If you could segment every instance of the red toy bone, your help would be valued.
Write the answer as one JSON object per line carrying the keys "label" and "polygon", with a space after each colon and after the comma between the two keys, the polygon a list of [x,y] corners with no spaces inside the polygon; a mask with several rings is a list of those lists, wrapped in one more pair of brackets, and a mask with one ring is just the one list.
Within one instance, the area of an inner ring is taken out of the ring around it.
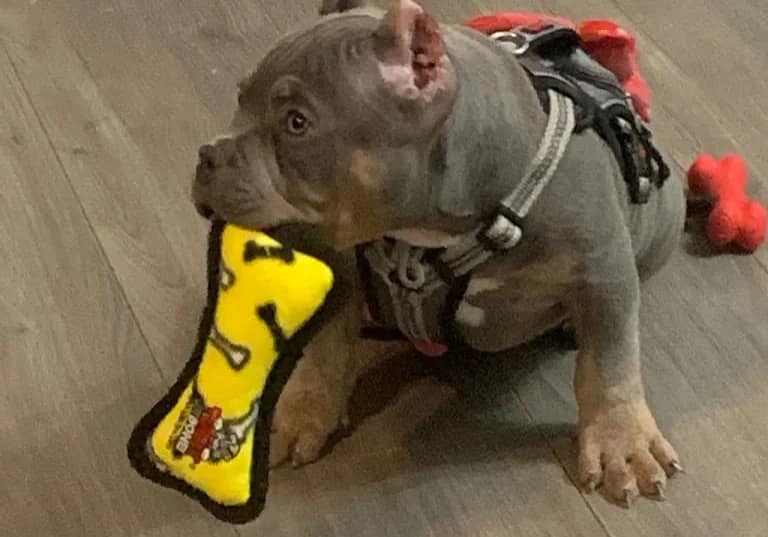
{"label": "red toy bone", "polygon": [[720,247],[733,243],[749,252],[754,252],[766,238],[767,209],[756,201],[749,199],[745,191],[748,177],[748,170],[743,158],[735,154],[728,154],[719,161],[710,155],[702,154],[694,162],[688,172],[688,182],[691,193],[708,197],[714,202],[713,208],[708,218],[707,227],[707,234],[710,240],[715,246]]}
{"label": "red toy bone", "polygon": [[582,46],[586,52],[605,68],[614,73],[630,97],[637,112],[645,122],[650,122],[650,88],[639,71],[636,42],[635,38],[626,30],[613,21],[605,19],[594,19],[583,21],[578,27],[571,21],[565,18],[545,14],[529,12],[503,12],[474,18],[467,22],[467,26],[489,35],[501,31],[507,31],[522,27],[536,29],[549,24],[557,24],[577,30],[582,40]]}

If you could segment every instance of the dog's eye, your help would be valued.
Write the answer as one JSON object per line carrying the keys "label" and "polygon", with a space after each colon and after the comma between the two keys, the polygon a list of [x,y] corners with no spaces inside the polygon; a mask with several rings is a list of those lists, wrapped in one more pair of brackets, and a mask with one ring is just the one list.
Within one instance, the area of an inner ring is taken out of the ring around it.
{"label": "dog's eye", "polygon": [[286,128],[289,134],[296,136],[300,136],[305,134],[309,127],[309,120],[304,114],[296,110],[293,110],[288,113],[286,121]]}

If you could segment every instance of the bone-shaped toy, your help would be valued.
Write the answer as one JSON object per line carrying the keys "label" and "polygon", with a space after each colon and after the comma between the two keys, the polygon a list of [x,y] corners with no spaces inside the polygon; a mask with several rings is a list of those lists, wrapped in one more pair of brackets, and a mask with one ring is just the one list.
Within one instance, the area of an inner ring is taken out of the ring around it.
{"label": "bone-shaped toy", "polygon": [[707,223],[707,235],[712,244],[720,248],[724,247],[732,243],[749,252],[754,252],[766,238],[766,208],[758,202],[749,198],[745,191],[748,179],[748,169],[743,157],[730,153],[719,160],[708,154],[702,154],[694,162],[688,172],[688,183],[691,194],[707,197],[713,204]]}
{"label": "bone-shaped toy", "polygon": [[337,278],[326,261],[284,246],[268,235],[221,223],[213,223],[209,240],[208,267],[208,299],[198,331],[198,341],[186,366],[165,397],[140,420],[129,441],[128,454],[133,467],[144,477],[193,497],[218,518],[233,523],[244,523],[256,518],[263,508],[267,491],[269,436],[274,406],[306,342],[328,312],[342,301],[336,289]]}

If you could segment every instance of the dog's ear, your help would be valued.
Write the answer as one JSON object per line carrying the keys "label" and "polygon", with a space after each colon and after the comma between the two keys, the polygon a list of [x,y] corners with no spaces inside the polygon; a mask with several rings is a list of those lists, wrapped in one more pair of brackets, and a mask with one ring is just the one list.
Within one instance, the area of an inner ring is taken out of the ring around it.
{"label": "dog's ear", "polygon": [[338,13],[361,7],[365,4],[365,0],[322,0],[319,10],[319,14],[322,16],[334,13]]}
{"label": "dog's ear", "polygon": [[453,81],[443,39],[437,21],[418,4],[412,0],[394,0],[391,6],[384,16],[375,34],[375,51],[383,78],[399,96],[410,99],[422,98],[429,100],[442,90],[451,90]]}

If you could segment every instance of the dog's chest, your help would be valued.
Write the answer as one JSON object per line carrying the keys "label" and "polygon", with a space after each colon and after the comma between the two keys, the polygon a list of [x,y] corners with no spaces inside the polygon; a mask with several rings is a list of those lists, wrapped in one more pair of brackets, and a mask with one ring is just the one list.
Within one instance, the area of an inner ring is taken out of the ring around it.
{"label": "dog's chest", "polygon": [[469,283],[467,290],[456,311],[456,325],[466,343],[479,350],[494,351],[509,348],[527,341],[554,327],[563,320],[565,311],[564,303],[574,280],[574,264],[568,256],[558,256],[550,259],[517,267],[505,266],[501,264],[486,271],[480,271]]}
{"label": "dog's chest", "polygon": [[516,265],[501,259],[480,267],[465,278],[449,278],[441,269],[440,262],[430,255],[435,248],[449,246],[453,241],[451,237],[410,230],[397,234],[397,240],[385,239],[369,245],[359,252],[367,294],[369,308],[378,324],[398,331],[411,340],[451,343],[460,342],[462,333],[468,330],[488,330],[513,331],[525,340],[528,332],[540,330],[541,319],[550,317],[553,309],[560,307],[573,268],[567,258],[561,256],[535,262]]}

